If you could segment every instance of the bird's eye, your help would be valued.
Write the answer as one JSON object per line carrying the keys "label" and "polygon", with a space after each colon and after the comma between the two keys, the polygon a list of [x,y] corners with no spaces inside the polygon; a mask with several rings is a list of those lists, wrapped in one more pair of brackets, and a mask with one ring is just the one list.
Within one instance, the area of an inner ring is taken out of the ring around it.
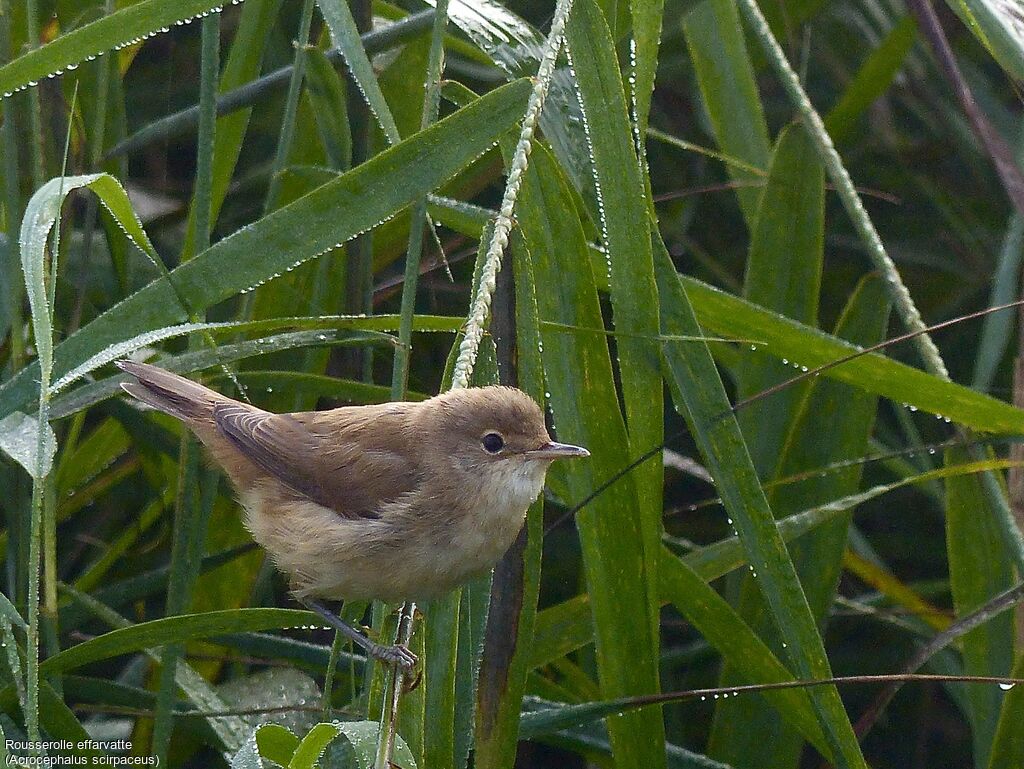
{"label": "bird's eye", "polygon": [[495,432],[489,432],[483,436],[482,441],[483,448],[489,453],[496,454],[500,452],[504,447],[505,443],[501,435]]}

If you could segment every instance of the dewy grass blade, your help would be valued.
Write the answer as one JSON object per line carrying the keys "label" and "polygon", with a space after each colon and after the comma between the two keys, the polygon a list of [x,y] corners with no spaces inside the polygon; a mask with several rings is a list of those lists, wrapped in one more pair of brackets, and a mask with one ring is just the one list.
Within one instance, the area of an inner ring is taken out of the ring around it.
{"label": "dewy grass blade", "polygon": [[[663,443],[663,387],[658,343],[638,336],[659,334],[658,295],[651,250],[650,220],[646,213],[651,204],[642,159],[637,156],[635,139],[612,34],[602,12],[594,0],[577,0],[567,31],[567,55],[575,80],[598,205],[597,220],[605,253],[613,322],[617,333],[616,346],[630,457],[636,459]],[[660,642],[657,593],[662,511],[663,465],[659,462],[645,462],[631,471],[637,493],[636,507],[641,565],[636,577],[643,600],[637,610],[647,611],[647,630],[634,629],[641,657],[653,660]],[[662,753],[651,746],[664,742],[664,728],[659,708],[614,721],[608,726],[614,753],[622,765],[658,766],[664,759]],[[623,680],[612,682],[619,663],[610,660],[615,651],[599,649],[598,662],[602,683],[617,694],[630,684]],[[648,692],[658,688],[657,665],[634,659],[635,679],[647,679]]]}
{"label": "dewy grass blade", "polygon": [[397,144],[401,139],[397,125],[382,92],[364,47],[354,18],[346,0],[317,0],[321,12],[330,30],[335,45],[343,54],[350,71],[368,106],[382,129],[389,144]]}
{"label": "dewy grass blade", "polygon": [[[808,679],[832,677],[824,646],[785,545],[777,529],[762,488],[748,456],[735,417],[719,417],[730,408],[718,371],[707,348],[689,344],[664,348],[666,372],[680,411],[689,416],[691,429],[747,553],[749,561],[784,642],[789,663],[798,678]],[[812,691],[812,703],[836,764],[843,767],[867,767],[840,698],[833,686]],[[662,333],[698,333],[700,329],[668,254],[659,238],[655,238],[655,261],[662,308]]]}
{"label": "dewy grass blade", "polygon": [[38,81],[76,67],[83,62],[122,48],[158,33],[167,31],[170,26],[187,23],[215,8],[223,6],[226,0],[144,0],[59,36],[49,43],[20,56],[0,68],[0,92],[6,99],[14,92],[35,86]]}
{"label": "dewy grass blade", "polygon": [[[516,81],[493,91],[441,121],[263,219],[223,239],[172,272],[173,285],[187,298],[193,311],[201,311],[218,302],[265,281],[331,249],[398,213],[420,196],[442,184],[482,154],[495,142],[521,113],[530,86],[524,81]],[[54,370],[57,377],[114,342],[155,328],[187,321],[171,283],[161,277],[123,301],[68,338],[56,348]],[[32,400],[39,367],[32,364],[0,386],[0,417]],[[397,169],[402,169],[404,184],[393,184]]]}

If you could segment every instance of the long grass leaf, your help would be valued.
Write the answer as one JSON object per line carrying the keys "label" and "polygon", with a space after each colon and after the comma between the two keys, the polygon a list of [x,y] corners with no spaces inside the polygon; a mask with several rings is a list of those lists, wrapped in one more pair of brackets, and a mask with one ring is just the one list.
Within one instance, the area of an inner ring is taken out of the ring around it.
{"label": "long grass leaf", "polygon": [[[770,154],[770,143],[763,110],[735,4],[732,0],[709,0],[698,5],[683,21],[683,28],[705,106],[720,150],[760,170],[767,167]],[[759,195],[757,190],[741,187],[736,194],[747,223],[752,223],[756,215]],[[729,166],[730,176],[739,183],[760,183],[760,177],[737,166]]]}
{"label": "long grass leaf", "polygon": [[223,5],[223,0],[143,0],[60,36],[47,44],[23,54],[0,68],[0,91],[6,99],[12,92],[36,85],[43,78],[77,67],[81,63],[162,31],[171,26],[192,21],[200,15]]}
{"label": "long grass leaf", "polygon": [[[975,476],[952,476],[946,480],[946,538],[952,594],[957,617],[968,614],[1016,583],[1011,560],[1007,555],[1002,535],[990,510],[979,478]],[[1014,624],[1012,613],[1004,613],[964,636],[961,641],[965,675],[1009,675],[1014,661]],[[998,687],[971,687],[966,690],[970,710],[975,766],[988,766],[1004,695]],[[964,451],[948,450],[945,460],[947,465],[962,463],[967,458]]]}
{"label": "long grass leaf", "polygon": [[[666,367],[679,408],[691,421],[691,429],[746,551],[748,558],[784,643],[789,664],[798,678],[828,678],[832,674],[822,641],[784,543],[778,533],[764,493],[747,454],[735,418],[719,416],[729,411],[727,397],[708,349],[697,344],[664,348]],[[811,700],[837,766],[862,767],[866,765],[837,691],[831,686],[811,691]],[[662,329],[664,333],[698,333],[700,328],[666,251],[655,238],[655,265],[662,305]]]}
{"label": "long grass leaf", "polygon": [[[442,184],[480,155],[521,116],[529,84],[520,80],[491,92],[476,102],[285,207],[222,240],[173,271],[170,279],[156,280],[106,312],[59,345],[55,351],[55,372],[58,376],[111,343],[148,330],[185,320],[174,287],[186,297],[197,312],[269,279],[332,248],[399,212],[418,197]],[[38,369],[31,365],[0,387],[0,414],[5,415],[33,398],[32,380]],[[402,169],[403,185],[393,184],[397,169]]]}
{"label": "long grass leaf", "polygon": [[[645,571],[637,495],[632,475],[625,476],[577,517],[596,637],[602,692],[610,697],[655,690],[658,674],[651,653],[649,588],[636,578]],[[630,449],[618,402],[607,343],[603,335],[564,335],[542,325],[543,361],[557,437],[589,447],[592,457],[572,464],[566,471],[570,501],[581,499],[629,461]],[[584,235],[565,180],[548,151],[538,145],[534,152],[519,210],[520,220],[537,283],[550,289],[537,292],[539,319],[591,328],[604,329],[596,287],[588,265]],[[657,766],[663,759],[659,723],[656,711],[612,719],[609,727],[616,756],[626,766]]]}

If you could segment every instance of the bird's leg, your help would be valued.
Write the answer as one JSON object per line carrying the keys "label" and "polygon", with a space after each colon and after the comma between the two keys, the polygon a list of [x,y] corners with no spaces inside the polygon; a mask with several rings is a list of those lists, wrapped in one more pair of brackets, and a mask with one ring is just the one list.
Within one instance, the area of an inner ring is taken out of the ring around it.
{"label": "bird's leg", "polygon": [[404,670],[410,670],[418,661],[417,656],[404,646],[398,645],[385,645],[374,642],[360,631],[343,620],[323,604],[311,599],[300,599],[304,605],[324,619],[327,623],[364,649],[369,656],[384,662],[396,665]]}

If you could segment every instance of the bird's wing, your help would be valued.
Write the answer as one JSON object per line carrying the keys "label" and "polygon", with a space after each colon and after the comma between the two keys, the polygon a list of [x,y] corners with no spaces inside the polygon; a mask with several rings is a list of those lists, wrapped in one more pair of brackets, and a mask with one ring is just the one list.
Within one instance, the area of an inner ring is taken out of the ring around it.
{"label": "bird's wing", "polygon": [[231,402],[216,405],[213,416],[219,431],[252,462],[301,495],[350,519],[379,517],[380,505],[413,490],[417,482],[417,469],[414,455],[406,452],[402,443],[387,439],[398,425],[389,424],[402,414],[386,407],[375,409],[367,407],[335,409],[331,411],[288,414],[273,414],[239,403]]}

